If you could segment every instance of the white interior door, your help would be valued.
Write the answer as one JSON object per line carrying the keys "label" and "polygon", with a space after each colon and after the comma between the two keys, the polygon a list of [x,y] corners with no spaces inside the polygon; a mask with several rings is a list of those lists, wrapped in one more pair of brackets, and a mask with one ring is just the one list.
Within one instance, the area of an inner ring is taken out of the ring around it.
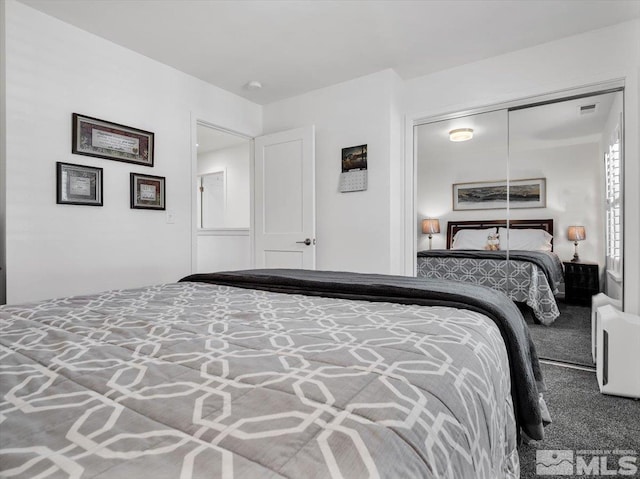
{"label": "white interior door", "polygon": [[310,126],[255,138],[254,199],[254,230],[255,264],[256,268],[278,268],[315,269],[315,138],[314,127]]}

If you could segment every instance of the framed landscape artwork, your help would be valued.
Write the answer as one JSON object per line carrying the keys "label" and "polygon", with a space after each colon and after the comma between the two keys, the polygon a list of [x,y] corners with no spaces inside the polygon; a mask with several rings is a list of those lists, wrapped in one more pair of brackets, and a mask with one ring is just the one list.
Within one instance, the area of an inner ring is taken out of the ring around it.
{"label": "framed landscape artwork", "polygon": [[453,210],[461,210],[507,209],[507,199],[509,199],[509,208],[540,208],[546,206],[546,178],[541,178],[510,180],[507,186],[507,180],[492,182],[477,182],[453,184]]}

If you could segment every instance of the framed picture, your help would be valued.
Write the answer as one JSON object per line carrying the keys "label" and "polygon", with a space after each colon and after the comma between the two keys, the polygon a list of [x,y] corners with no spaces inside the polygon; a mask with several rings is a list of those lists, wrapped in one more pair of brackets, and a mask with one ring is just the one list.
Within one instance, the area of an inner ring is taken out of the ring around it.
{"label": "framed picture", "polygon": [[165,177],[154,176],[135,173],[130,173],[130,207],[136,209],[165,210]]}
{"label": "framed picture", "polygon": [[355,170],[367,170],[367,144],[355,146],[342,149],[342,173]]}
{"label": "framed picture", "polygon": [[506,180],[491,182],[478,182],[453,184],[453,210],[470,210],[503,209],[507,207],[507,196],[509,200],[509,208],[539,208],[546,207],[546,178],[541,178],[530,179],[510,180],[508,190]]}
{"label": "framed picture", "polygon": [[72,117],[73,128],[72,143],[72,153],[153,167],[154,161],[154,133],[74,113]]}
{"label": "framed picture", "polygon": [[103,168],[85,166],[81,165],[57,162],[57,172],[56,176],[57,180],[57,204],[83,205],[92,206],[103,206]]}

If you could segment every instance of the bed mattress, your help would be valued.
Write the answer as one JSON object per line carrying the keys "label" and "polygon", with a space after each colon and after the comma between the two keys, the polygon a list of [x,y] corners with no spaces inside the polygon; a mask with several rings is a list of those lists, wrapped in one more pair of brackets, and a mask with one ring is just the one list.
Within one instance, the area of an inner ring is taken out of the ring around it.
{"label": "bed mattress", "polygon": [[484,478],[517,477],[519,472],[509,356],[499,326],[484,314],[460,307],[424,306],[284,293],[187,281],[131,290],[123,290],[0,308],[0,393],[0,473],[3,477],[182,478],[219,477],[417,477]]}

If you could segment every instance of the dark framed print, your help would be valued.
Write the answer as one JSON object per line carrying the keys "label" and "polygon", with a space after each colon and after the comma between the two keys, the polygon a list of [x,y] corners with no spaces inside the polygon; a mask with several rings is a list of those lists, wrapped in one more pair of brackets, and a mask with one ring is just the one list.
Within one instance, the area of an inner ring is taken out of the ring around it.
{"label": "dark framed print", "polygon": [[153,167],[154,161],[154,133],[74,113],[72,117],[72,153]]}
{"label": "dark framed print", "polygon": [[92,206],[103,206],[103,169],[101,168],[60,162],[56,162],[57,172],[56,176],[57,180],[57,204],[83,205]]}
{"label": "dark framed print", "polygon": [[135,173],[130,173],[130,207],[136,209],[165,210],[165,177],[154,176]]}

